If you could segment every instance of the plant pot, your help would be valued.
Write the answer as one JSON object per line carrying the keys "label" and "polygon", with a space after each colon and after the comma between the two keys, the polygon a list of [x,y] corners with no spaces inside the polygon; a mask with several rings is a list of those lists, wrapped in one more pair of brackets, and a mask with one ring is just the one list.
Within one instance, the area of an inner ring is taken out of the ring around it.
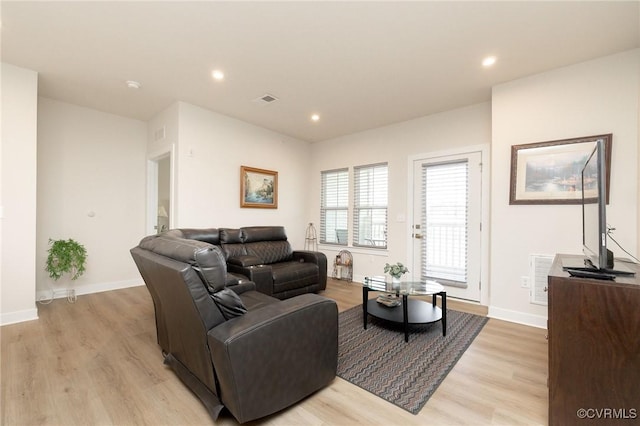
{"label": "plant pot", "polygon": [[395,284],[400,284],[401,282],[401,278],[399,277],[393,277],[392,275],[392,283]]}

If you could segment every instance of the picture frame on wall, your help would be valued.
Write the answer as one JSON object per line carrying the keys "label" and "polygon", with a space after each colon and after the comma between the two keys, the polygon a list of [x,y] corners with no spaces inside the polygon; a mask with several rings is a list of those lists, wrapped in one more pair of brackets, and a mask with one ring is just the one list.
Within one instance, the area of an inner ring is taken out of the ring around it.
{"label": "picture frame on wall", "polygon": [[582,200],[581,194],[582,190],[581,173],[582,167],[593,150],[595,142],[600,139],[605,140],[607,185],[606,199],[608,204],[609,194],[611,165],[612,133],[592,136],[527,144],[515,145],[511,147],[510,204],[581,204]]}
{"label": "picture frame on wall", "polygon": [[267,208],[276,209],[278,205],[278,172],[270,170],[263,169],[245,166],[241,166],[240,175],[240,204],[241,208]]}

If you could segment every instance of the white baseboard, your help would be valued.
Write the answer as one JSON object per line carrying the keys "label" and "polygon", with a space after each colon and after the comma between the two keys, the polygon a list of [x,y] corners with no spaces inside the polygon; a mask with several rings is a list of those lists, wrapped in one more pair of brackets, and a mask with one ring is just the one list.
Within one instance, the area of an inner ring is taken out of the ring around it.
{"label": "white baseboard", "polygon": [[[75,287],[71,287],[68,289],[74,289],[76,296],[103,292],[144,285],[144,282],[140,279],[135,279],[133,280],[128,280],[104,283],[90,284]],[[36,295],[38,301],[51,299],[51,290],[39,290]],[[53,295],[53,299],[66,298],[67,296],[67,288],[56,288]]]}
{"label": "white baseboard", "polygon": [[494,307],[496,306],[489,306],[488,311],[488,317],[507,321],[535,327],[545,329],[547,328],[547,317],[525,313]]}
{"label": "white baseboard", "polygon": [[[144,282],[140,279],[128,280],[104,283],[90,284],[71,288],[75,289],[75,293],[77,296],[102,292],[138,286],[144,285]],[[38,310],[36,308],[27,310],[5,313],[0,313],[0,326],[1,326],[39,319],[38,318]],[[51,290],[41,290],[36,293],[36,300],[47,300],[51,299]],[[67,298],[67,288],[55,289],[53,296],[54,299],[63,298]]]}
{"label": "white baseboard", "polygon": [[38,312],[36,308],[32,309],[0,314],[0,326],[3,326],[23,322],[34,320],[38,320]]}

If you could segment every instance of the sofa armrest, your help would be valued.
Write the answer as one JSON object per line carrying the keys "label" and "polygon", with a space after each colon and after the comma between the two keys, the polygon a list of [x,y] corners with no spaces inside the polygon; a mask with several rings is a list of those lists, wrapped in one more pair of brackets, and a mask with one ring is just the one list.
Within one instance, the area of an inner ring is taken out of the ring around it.
{"label": "sofa armrest", "polygon": [[254,282],[257,290],[262,293],[269,295],[273,295],[273,275],[271,266],[267,265],[243,266],[232,263],[227,263],[227,268],[228,272],[240,274],[246,276],[250,281]]}
{"label": "sofa armrest", "polygon": [[318,264],[319,262],[326,261],[326,256],[321,252],[302,250],[294,250],[292,253],[294,260],[302,260],[306,262],[309,262]]}
{"label": "sofa armrest", "polygon": [[306,294],[260,308],[221,324],[208,332],[208,339],[212,359],[219,382],[221,401],[241,423],[274,413],[298,401],[330,383],[336,375],[338,339],[338,315],[336,302],[315,294]]}
{"label": "sofa armrest", "polygon": [[241,256],[236,256],[228,258],[227,261],[228,264],[231,264],[244,267],[255,266],[260,265],[264,263],[259,257],[251,255],[239,255]]}
{"label": "sofa armrest", "polygon": [[314,263],[318,265],[319,273],[319,282],[320,290],[325,290],[327,281],[327,259],[325,254],[321,252],[300,250],[295,250],[297,251],[293,251],[293,256],[294,260]]}

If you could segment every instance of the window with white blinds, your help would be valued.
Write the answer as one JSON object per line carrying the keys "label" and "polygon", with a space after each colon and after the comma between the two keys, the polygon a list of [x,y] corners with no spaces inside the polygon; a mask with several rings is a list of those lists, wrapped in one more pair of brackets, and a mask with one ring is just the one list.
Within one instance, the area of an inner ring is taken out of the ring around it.
{"label": "window with white blinds", "polygon": [[424,210],[422,227],[423,227],[422,274],[424,278],[447,280],[462,283],[467,283],[467,248],[468,237],[467,232],[468,210],[468,160],[440,164],[424,164],[422,172],[422,194]]}
{"label": "window with white blinds", "polygon": [[349,180],[348,169],[344,169],[325,171],[321,172],[321,205],[320,228],[320,242],[332,244],[347,245],[348,231],[348,202]]}
{"label": "window with white blinds", "polygon": [[354,167],[354,190],[353,245],[377,248],[387,248],[387,214],[388,192],[388,167],[386,163]]}

